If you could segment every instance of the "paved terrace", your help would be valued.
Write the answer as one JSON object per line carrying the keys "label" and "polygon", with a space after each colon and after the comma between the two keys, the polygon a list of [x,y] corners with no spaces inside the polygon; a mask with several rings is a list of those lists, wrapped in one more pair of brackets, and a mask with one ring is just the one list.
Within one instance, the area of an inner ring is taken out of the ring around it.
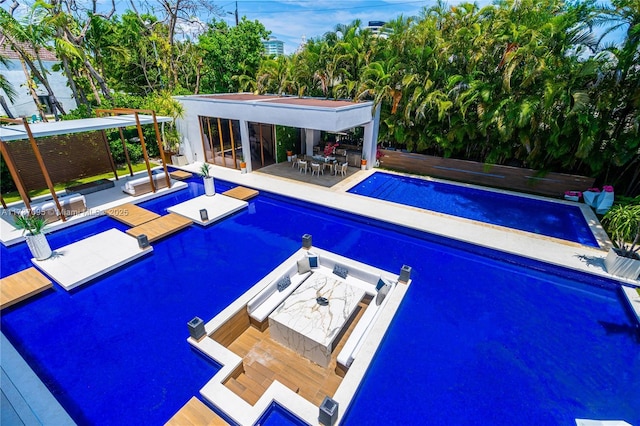
{"label": "paved terrace", "polygon": [[[582,203],[581,208],[600,245],[600,249],[590,247],[554,238],[484,223],[348,193],[345,191],[369,176],[377,170],[360,171],[350,167],[348,176],[332,187],[328,188],[283,177],[269,175],[259,172],[241,174],[240,171],[212,165],[214,177],[259,190],[272,192],[297,199],[418,230],[455,239],[572,269],[618,280],[625,283],[640,286],[640,280],[628,280],[612,276],[604,270],[604,259],[611,245],[610,241],[592,210]],[[196,172],[202,163],[195,163],[184,167],[185,170]],[[548,198],[517,193],[517,195],[549,201]],[[572,202],[557,200],[562,203],[575,204]],[[499,192],[510,193],[507,191],[495,190]]]}

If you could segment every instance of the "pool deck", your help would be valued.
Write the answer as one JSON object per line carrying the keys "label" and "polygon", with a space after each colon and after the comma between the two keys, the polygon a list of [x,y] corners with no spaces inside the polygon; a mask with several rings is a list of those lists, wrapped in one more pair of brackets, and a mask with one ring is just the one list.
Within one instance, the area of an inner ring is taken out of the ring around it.
{"label": "pool deck", "polygon": [[[597,240],[601,248],[591,247],[559,239],[457,217],[345,192],[378,170],[374,169],[353,173],[333,187],[327,188],[277,176],[272,176],[258,172],[243,174],[239,171],[218,166],[211,166],[214,177],[257,190],[271,192],[334,209],[352,213],[428,233],[471,243],[479,246],[497,250],[600,276],[614,279],[626,284],[640,286],[640,280],[631,280],[613,276],[607,273],[604,268],[604,260],[611,245],[610,241],[592,209],[583,203],[578,204]],[[575,202],[556,200],[544,197],[478,187],[482,189],[547,201],[551,201],[576,206]],[[196,173],[202,163],[194,163],[181,168]],[[466,186],[475,187],[477,186],[460,184]]]}
{"label": "pool deck", "polygon": [[[122,176],[115,183],[114,187],[85,195],[86,211],[82,213],[68,217],[64,222],[60,220],[51,223],[45,228],[47,232],[56,231],[105,214],[106,210],[119,207],[126,203],[137,204],[173,192],[188,188],[186,182],[172,181],[171,188],[163,188],[154,193],[149,193],[134,197],[123,192],[121,188],[127,181],[136,179],[146,175],[146,171],[137,173],[133,176]],[[24,241],[24,237],[21,231],[14,226],[12,216],[4,209],[0,207],[0,242],[6,246],[10,246]],[[50,194],[33,198],[33,203],[50,198]],[[21,201],[8,204],[9,208],[25,206]],[[64,191],[59,191],[58,196],[64,195]]]}

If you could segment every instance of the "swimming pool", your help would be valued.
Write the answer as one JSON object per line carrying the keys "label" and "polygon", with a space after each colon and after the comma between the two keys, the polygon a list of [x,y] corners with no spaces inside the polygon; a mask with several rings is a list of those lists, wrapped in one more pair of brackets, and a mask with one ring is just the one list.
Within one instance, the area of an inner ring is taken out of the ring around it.
{"label": "swimming pool", "polygon": [[[622,419],[639,424],[640,357],[629,317],[619,300],[614,282],[528,262],[520,258],[263,193],[251,202],[250,208],[208,228],[192,227],[154,245],[154,254],[68,294],[58,287],[33,300],[6,310],[0,319],[5,334],[79,424],[163,424],[220,369],[189,347],[186,323],[196,315],[208,321],[299,247],[301,234],[310,233],[318,246],[392,272],[404,264],[412,265],[414,281],[344,420],[345,424],[422,424],[571,424],[575,417]],[[99,218],[49,236],[53,249],[113,227],[126,229],[110,218]],[[2,276],[31,266],[25,244],[0,249]],[[142,205],[161,214],[167,207],[204,192],[201,183],[193,179],[188,189]],[[288,418],[277,411],[264,424],[280,424]],[[217,191],[231,187],[216,180]],[[402,368],[392,368],[400,359]]]}
{"label": "swimming pool", "polygon": [[535,199],[458,185],[375,171],[370,177],[351,188],[348,192],[356,194],[398,203],[442,213],[566,240],[594,247],[600,247],[579,207],[570,205]]}

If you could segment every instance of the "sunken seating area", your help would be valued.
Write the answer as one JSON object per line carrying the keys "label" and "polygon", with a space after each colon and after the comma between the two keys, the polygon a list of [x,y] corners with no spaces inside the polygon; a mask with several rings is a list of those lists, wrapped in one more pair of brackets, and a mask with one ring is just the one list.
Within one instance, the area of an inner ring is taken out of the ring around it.
{"label": "sunken seating area", "polygon": [[[59,196],[58,200],[62,209],[62,213],[67,217],[82,213],[87,210],[86,201],[84,196],[80,194],[68,194],[70,195]],[[55,222],[60,219],[60,214],[53,199],[31,204],[31,208],[34,214],[43,216],[47,223]],[[25,216],[29,214],[27,207],[16,209],[10,209],[11,214]]]}
{"label": "sunken seating area", "polygon": [[[121,186],[122,191],[128,194],[133,196],[137,196],[145,194],[153,191],[150,180],[148,176],[144,176],[139,178],[134,179],[127,182]],[[156,189],[167,188],[166,175],[163,171],[162,173],[153,174],[153,182]]]}
{"label": "sunken seating area", "polygon": [[346,411],[411,283],[410,277],[406,276],[400,281],[400,276],[315,247],[299,249],[201,328],[189,326],[191,337],[187,340],[194,348],[217,362],[222,367],[200,391],[201,396],[220,409],[238,424],[254,424],[269,405],[276,402],[309,424],[317,424],[319,406],[327,395],[339,403],[338,424],[342,413]]}

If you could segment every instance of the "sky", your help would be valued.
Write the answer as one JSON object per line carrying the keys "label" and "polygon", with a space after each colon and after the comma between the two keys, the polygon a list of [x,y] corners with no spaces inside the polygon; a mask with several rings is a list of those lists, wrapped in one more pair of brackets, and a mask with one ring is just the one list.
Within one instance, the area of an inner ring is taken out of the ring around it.
{"label": "sky", "polygon": [[[344,0],[340,1],[326,0],[285,0],[259,1],[239,0],[237,4],[239,17],[245,16],[250,20],[258,20],[271,32],[273,37],[284,42],[285,53],[293,53],[302,42],[302,36],[307,39],[320,37],[327,32],[335,30],[336,24],[349,24],[356,19],[360,19],[364,27],[370,21],[389,21],[401,15],[408,16],[418,16],[423,8],[433,6],[436,0],[425,1],[391,0]],[[235,13],[235,1],[217,2],[227,12]],[[235,24],[235,16],[227,13],[223,18],[231,25]]]}

